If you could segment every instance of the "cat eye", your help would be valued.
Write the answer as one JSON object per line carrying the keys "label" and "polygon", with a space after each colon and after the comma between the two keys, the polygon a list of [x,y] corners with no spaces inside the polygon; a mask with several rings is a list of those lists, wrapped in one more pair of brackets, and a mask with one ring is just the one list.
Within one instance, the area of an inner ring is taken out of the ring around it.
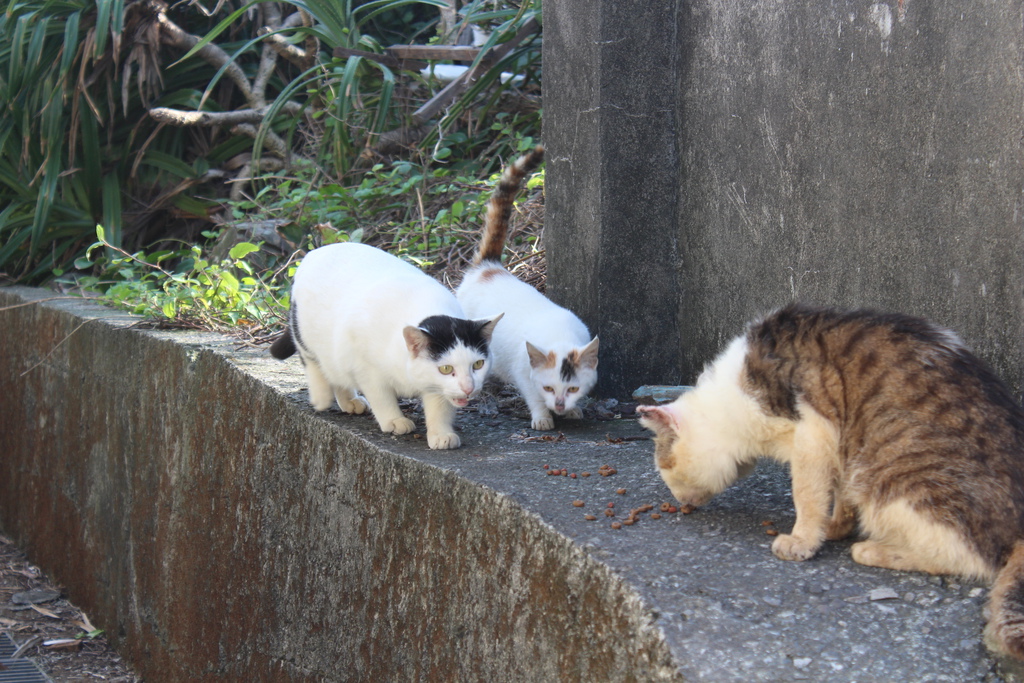
{"label": "cat eye", "polygon": [[448,375],[452,374],[454,371],[453,365],[443,365],[438,367],[438,369],[441,374]]}
{"label": "cat eye", "polygon": [[484,367],[485,361],[481,359],[474,362],[473,366],[472,366],[474,370],[479,370]]}
{"label": "cat eye", "polygon": [[576,393],[579,391],[579,387],[573,386],[574,387],[570,387],[567,389],[568,393]]}
{"label": "cat eye", "polygon": [[545,392],[554,393],[554,391],[553,387],[549,386],[544,386],[543,389]]}

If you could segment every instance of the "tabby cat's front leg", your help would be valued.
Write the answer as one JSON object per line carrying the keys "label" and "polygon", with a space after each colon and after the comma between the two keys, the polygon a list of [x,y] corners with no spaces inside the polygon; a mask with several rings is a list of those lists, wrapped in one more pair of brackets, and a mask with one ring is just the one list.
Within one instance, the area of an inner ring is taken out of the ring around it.
{"label": "tabby cat's front leg", "polygon": [[793,452],[789,458],[791,469],[793,499],[796,510],[796,520],[792,533],[778,536],[772,545],[772,551],[779,559],[801,561],[809,559],[814,556],[824,541],[831,520],[830,509],[834,489],[836,441],[834,427],[816,412],[805,407],[802,418],[794,433]]}

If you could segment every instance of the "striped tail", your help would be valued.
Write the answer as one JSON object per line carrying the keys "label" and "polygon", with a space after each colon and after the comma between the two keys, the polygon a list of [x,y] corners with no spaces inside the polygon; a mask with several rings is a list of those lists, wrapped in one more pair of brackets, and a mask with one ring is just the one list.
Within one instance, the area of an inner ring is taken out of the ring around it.
{"label": "striped tail", "polygon": [[989,597],[989,620],[985,630],[985,642],[991,649],[1024,661],[1024,542],[1019,541],[1015,546],[1006,564],[998,573]]}
{"label": "striped tail", "polygon": [[506,168],[488,203],[485,223],[481,241],[474,259],[474,266],[484,261],[493,261],[500,262],[507,236],[514,200],[520,189],[524,178],[542,162],[545,148],[537,146]]}

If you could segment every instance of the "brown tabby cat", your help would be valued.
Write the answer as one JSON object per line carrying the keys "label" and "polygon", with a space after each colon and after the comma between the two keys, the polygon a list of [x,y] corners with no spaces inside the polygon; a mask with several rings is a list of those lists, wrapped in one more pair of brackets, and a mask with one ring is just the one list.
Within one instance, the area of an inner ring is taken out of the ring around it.
{"label": "brown tabby cat", "polygon": [[805,560],[813,557],[824,541],[844,538],[859,524],[864,539],[852,546],[853,559],[862,564],[894,569],[966,576],[993,581],[986,640],[993,649],[1024,659],[1024,413],[1004,385],[952,332],[916,317],[860,311],[840,311],[793,304],[751,325],[701,375],[694,389],[665,407],[640,407],[641,424],[655,432],[655,461],[665,482],[687,511],[708,501],[752,468],[756,458],[763,455],[790,464],[796,521],[791,534],[777,536],[771,550],[782,560]]}

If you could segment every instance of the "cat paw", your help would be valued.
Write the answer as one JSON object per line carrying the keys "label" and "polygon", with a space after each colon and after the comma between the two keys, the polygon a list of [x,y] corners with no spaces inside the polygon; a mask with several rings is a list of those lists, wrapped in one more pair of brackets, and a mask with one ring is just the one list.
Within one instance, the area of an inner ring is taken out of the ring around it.
{"label": "cat paw", "polygon": [[813,557],[817,553],[818,546],[807,542],[792,535],[788,534],[784,534],[777,537],[772,544],[772,551],[775,556],[780,559],[790,561],[804,561]]}
{"label": "cat paw", "polygon": [[318,412],[322,412],[328,410],[333,403],[333,396],[329,396],[326,398],[319,398],[312,396],[310,398],[310,402],[314,410]]}
{"label": "cat paw", "polygon": [[344,413],[358,415],[362,414],[367,410],[368,406],[367,402],[362,397],[356,397],[350,400],[338,401],[339,407]]}
{"label": "cat paw", "polygon": [[533,419],[531,425],[532,429],[540,431],[554,430],[554,421],[552,417],[543,417],[545,418]]}
{"label": "cat paw", "polygon": [[851,551],[853,560],[859,564],[890,569],[912,571],[927,571],[931,573],[946,573],[945,569],[934,570],[920,563],[910,561],[907,556],[896,549],[871,540],[866,540],[852,544]]}
{"label": "cat paw", "polygon": [[460,436],[453,432],[431,433],[428,432],[427,437],[428,445],[430,449],[443,450],[459,448],[461,444]]}
{"label": "cat paw", "polygon": [[396,435],[405,435],[415,430],[415,423],[410,419],[403,416],[389,421],[381,425],[382,431],[386,433],[392,433]]}

